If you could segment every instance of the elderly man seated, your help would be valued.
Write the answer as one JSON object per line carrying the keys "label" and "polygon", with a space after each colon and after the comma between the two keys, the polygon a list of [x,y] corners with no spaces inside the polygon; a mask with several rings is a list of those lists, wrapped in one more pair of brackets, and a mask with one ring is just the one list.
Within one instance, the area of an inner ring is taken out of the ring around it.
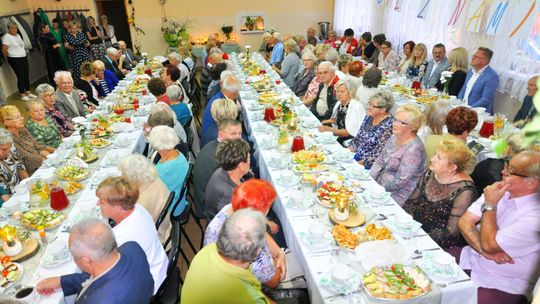
{"label": "elderly man seated", "polygon": [[55,81],[58,88],[56,92],[56,101],[55,106],[63,115],[65,117],[69,119],[80,116],[84,116],[89,112],[83,105],[79,94],[74,88],[74,82],[71,73],[67,71],[59,71],[55,73]]}
{"label": "elderly man seated", "polygon": [[124,41],[120,40],[119,42],[118,40],[118,45],[120,53],[125,56],[124,63],[124,67],[128,70],[132,70],[142,59],[142,57],[138,56],[130,49],[129,49]]}
{"label": "elderly man seated", "polygon": [[265,243],[265,219],[262,213],[248,209],[243,209],[233,213],[224,224],[216,242],[206,246],[195,256],[187,273],[183,287],[181,303],[227,303],[231,304],[250,303],[273,303],[262,293],[261,284],[248,268],[251,262],[255,260]]}
{"label": "elderly man seated", "polygon": [[71,274],[44,279],[37,284],[36,289],[41,295],[50,295],[57,289],[61,289],[65,296],[77,295],[75,303],[79,304],[132,303],[149,303],[153,294],[154,284],[145,253],[137,243],[133,241],[126,242],[118,248],[112,228],[106,223],[97,219],[86,219],[74,225],[71,229],[68,243],[73,260],[84,273]]}
{"label": "elderly man seated", "polygon": [[339,77],[335,74],[336,68],[330,61],[325,61],[320,63],[318,69],[318,76],[321,81],[317,94],[311,106],[311,111],[320,121],[330,119],[335,105],[337,101],[336,92],[334,85],[339,81]]}
{"label": "elderly man seated", "polygon": [[[527,296],[531,293],[535,283],[540,274],[540,228],[538,220],[540,216],[540,152],[524,151],[514,156],[503,170],[503,179],[484,189],[484,195],[471,205],[468,210],[459,220],[459,229],[469,245],[462,249],[455,247],[450,249],[451,253],[457,258],[461,267],[466,270],[470,270],[472,280],[478,287],[478,304],[491,304],[528,303]],[[480,222],[480,228],[476,227]]]}
{"label": "elderly man seated", "polygon": [[514,119],[514,123],[521,121],[521,125],[531,120],[535,116],[537,112],[535,107],[533,104],[533,97],[536,93],[538,89],[537,83],[538,75],[531,77],[528,81],[527,92],[527,96],[525,96],[521,107]]}
{"label": "elderly man seated", "polygon": [[107,70],[109,70],[115,74],[119,80],[123,80],[128,71],[124,66],[126,56],[123,54],[121,54],[119,50],[113,47],[109,47],[106,51],[106,55],[101,59],[104,63]]}
{"label": "elderly man seated", "polygon": [[210,53],[208,63],[204,67],[201,72],[200,79],[201,88],[204,99],[206,100],[210,97],[207,95],[209,86],[211,82],[211,71],[213,66],[223,61],[223,54],[219,48],[212,48],[212,53]]}
{"label": "elderly man seated", "polygon": [[222,81],[221,86],[221,91],[213,96],[207,103],[204,111],[202,117],[202,121],[201,134],[205,133],[206,129],[215,124],[215,121],[212,116],[211,111],[212,105],[215,100],[222,99],[226,99],[237,102],[236,101],[239,96],[239,92],[241,84],[239,79],[235,75],[228,74]]}
{"label": "elderly man seated", "polygon": [[283,38],[282,34],[278,32],[275,32],[272,34],[273,38],[273,43],[274,45],[271,57],[270,56],[269,65],[273,65],[277,63],[281,63],[284,57],[284,49]]}

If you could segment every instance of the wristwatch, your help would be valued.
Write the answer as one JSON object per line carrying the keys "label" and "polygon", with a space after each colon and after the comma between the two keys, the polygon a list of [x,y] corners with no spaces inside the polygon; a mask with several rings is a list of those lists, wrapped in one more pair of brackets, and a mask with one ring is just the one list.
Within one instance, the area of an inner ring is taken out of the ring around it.
{"label": "wristwatch", "polygon": [[481,208],[481,212],[483,213],[487,211],[496,211],[496,205],[492,205],[488,203],[484,203]]}

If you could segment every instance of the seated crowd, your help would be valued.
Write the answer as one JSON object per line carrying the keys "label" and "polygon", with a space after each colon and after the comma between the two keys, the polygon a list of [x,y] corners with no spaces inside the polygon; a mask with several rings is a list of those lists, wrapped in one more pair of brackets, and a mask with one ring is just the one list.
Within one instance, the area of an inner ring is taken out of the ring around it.
{"label": "seated crowd", "polygon": [[[489,65],[494,51],[480,46],[469,62],[466,48],[454,48],[446,58],[446,47],[439,43],[432,48],[432,60],[428,60],[425,43],[405,42],[401,58],[384,34],[363,33],[357,41],[353,29],[347,29],[341,39],[333,31],[327,40],[320,40],[311,27],[305,37],[265,33],[262,51],[271,66],[321,123],[319,130],[333,132],[340,144],[354,153],[354,158],[422,227],[441,247],[451,253],[477,286],[479,303],[526,303],[539,275],[540,253],[540,235],[537,223],[540,216],[540,152],[522,148],[520,135],[512,135],[503,159],[489,159],[479,162],[467,145],[478,123],[478,114],[470,107],[483,107],[493,115],[493,99],[500,79]],[[158,229],[155,225],[171,194],[173,203],[168,210],[175,217],[192,208],[196,216],[208,222],[204,235],[204,246],[193,259],[182,287],[182,303],[272,303],[291,296],[281,285],[288,271],[280,225],[271,209],[278,193],[269,182],[259,178],[253,145],[242,120],[241,82],[214,38],[204,50],[200,82],[201,100],[190,100],[194,76],[194,60],[185,45],[168,55],[157,76],[148,80],[148,91],[156,98],[143,129],[143,152],[123,158],[118,166],[121,176],[106,178],[96,189],[97,203],[108,223],[98,220],[85,220],[71,227],[69,249],[81,273],[42,279],[36,287],[38,292],[45,295],[61,289],[66,296],[76,294],[78,303],[149,303],[167,277],[168,260],[165,249],[172,225],[168,216]],[[75,129],[72,119],[91,113],[141,59],[119,42],[118,49],[109,46],[98,60],[79,62],[76,81],[68,71],[59,71],[54,75],[55,87],[42,83],[37,89],[38,99],[27,102],[28,120],[13,105],[0,107],[0,118],[6,128],[0,128],[0,194],[3,202],[9,200],[19,182],[33,174]],[[448,102],[438,101],[421,110],[417,105],[396,105],[393,95],[379,87],[384,73],[397,73],[426,89],[443,90],[442,71],[452,71],[447,92],[463,100],[464,105],[453,108]],[[515,121],[529,121],[536,113],[531,97],[537,92],[535,75],[529,82],[529,92]],[[201,110],[200,152],[195,155],[191,141],[195,115],[191,109],[198,104]],[[192,183],[191,196],[180,193],[186,182]],[[297,298],[307,297],[305,289]]]}

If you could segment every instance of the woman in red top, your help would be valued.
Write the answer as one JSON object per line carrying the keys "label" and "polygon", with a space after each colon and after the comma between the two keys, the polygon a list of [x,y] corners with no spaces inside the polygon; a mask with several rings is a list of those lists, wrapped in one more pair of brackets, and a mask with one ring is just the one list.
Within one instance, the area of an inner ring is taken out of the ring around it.
{"label": "woman in red top", "polygon": [[339,54],[346,54],[344,53],[350,54],[354,56],[358,49],[358,42],[354,37],[354,31],[350,28],[349,28],[345,30],[344,35],[341,39],[341,44],[339,50]]}

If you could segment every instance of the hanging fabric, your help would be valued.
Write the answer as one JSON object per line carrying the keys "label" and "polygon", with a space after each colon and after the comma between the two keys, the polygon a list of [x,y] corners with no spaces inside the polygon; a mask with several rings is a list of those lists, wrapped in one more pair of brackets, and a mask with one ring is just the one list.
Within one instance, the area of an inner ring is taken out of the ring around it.
{"label": "hanging fabric", "polygon": [[38,9],[38,14],[41,21],[41,22],[46,24],[50,26],[48,27],[52,27],[52,23],[51,23],[47,14],[42,9]]}
{"label": "hanging fabric", "polygon": [[[36,10],[33,14],[34,19],[33,30],[33,34],[35,38],[39,37],[40,31],[39,32],[39,27],[42,22],[37,11]],[[42,47],[39,44],[38,43],[38,48]]]}
{"label": "hanging fabric", "polygon": [[30,49],[37,48],[38,48],[38,39],[39,35],[34,36],[33,32],[31,27],[26,20],[23,19],[21,15],[18,15],[14,17],[16,18],[16,19],[22,27],[27,34],[31,42],[32,46],[32,48]]}

